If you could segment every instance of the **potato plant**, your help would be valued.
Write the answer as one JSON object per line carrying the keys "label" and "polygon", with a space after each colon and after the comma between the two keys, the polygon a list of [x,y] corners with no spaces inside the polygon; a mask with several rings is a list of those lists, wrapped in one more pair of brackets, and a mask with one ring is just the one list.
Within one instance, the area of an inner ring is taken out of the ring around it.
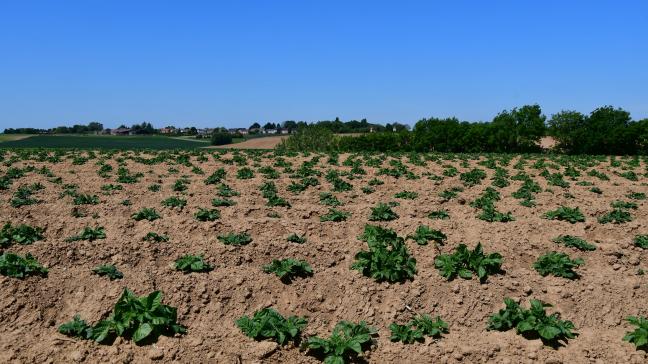
{"label": "potato plant", "polygon": [[307,325],[307,320],[305,317],[291,316],[286,318],[272,308],[264,308],[254,313],[252,317],[244,316],[236,320],[236,324],[246,336],[256,340],[261,340],[270,339],[281,345],[283,345],[290,341],[298,341],[302,330]]}

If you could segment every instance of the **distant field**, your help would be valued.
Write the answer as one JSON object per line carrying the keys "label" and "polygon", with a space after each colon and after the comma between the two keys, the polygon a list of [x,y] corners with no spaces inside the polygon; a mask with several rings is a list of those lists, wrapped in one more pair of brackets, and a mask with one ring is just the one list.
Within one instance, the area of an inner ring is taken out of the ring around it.
{"label": "distant field", "polygon": [[234,139],[232,144],[223,145],[219,146],[214,146],[211,148],[219,148],[248,149],[273,149],[277,145],[284,139],[288,136],[269,136],[267,137],[261,137],[246,139]]}
{"label": "distant field", "polygon": [[82,135],[41,135],[24,137],[17,140],[9,138],[2,138],[6,135],[0,135],[0,148],[60,148],[101,149],[191,149],[204,147],[209,145],[209,141],[189,140],[158,136],[98,136],[90,135],[86,136]]}
{"label": "distant field", "polygon": [[19,134],[0,134],[0,142],[10,141],[22,139],[29,137],[29,135]]}

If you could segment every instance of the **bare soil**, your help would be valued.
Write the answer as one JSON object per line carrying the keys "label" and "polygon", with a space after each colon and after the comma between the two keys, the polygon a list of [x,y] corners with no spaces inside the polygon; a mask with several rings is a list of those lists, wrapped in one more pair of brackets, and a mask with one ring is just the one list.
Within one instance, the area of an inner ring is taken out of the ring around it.
{"label": "bare soil", "polygon": [[237,143],[219,146],[213,146],[209,148],[232,149],[274,149],[282,140],[287,138],[289,136],[283,135],[285,136],[276,136],[266,137],[252,138],[239,143]]}
{"label": "bare soil", "polygon": [[[197,162],[193,156],[192,163],[205,171],[205,176],[193,175],[190,168],[176,164],[179,174],[169,174],[167,163],[149,166],[125,160],[131,172],[144,172],[142,180],[110,195],[101,194],[100,186],[116,181],[99,177],[94,159],[83,165],[72,165],[70,159],[58,164],[27,161],[15,165],[47,166],[66,183],[78,183],[82,192],[100,195],[101,204],[84,207],[88,217],[73,218],[71,197],[60,198],[61,186],[49,182],[43,175],[31,173],[0,194],[0,222],[25,223],[45,228],[46,240],[7,249],[21,254],[30,253],[49,268],[49,276],[21,280],[0,276],[0,363],[134,362],[223,363],[315,363],[319,360],[290,345],[282,347],[267,341],[257,342],[243,335],[233,321],[269,305],[285,315],[301,315],[310,317],[303,336],[327,336],[339,320],[365,321],[379,329],[379,339],[365,358],[371,363],[537,363],[646,363],[646,353],[621,339],[631,327],[623,320],[628,315],[648,315],[646,276],[636,275],[638,268],[647,269],[648,252],[633,246],[632,237],[648,233],[648,211],[644,200],[633,213],[634,221],[623,224],[599,224],[595,218],[610,209],[610,203],[630,192],[648,192],[642,176],[637,183],[613,174],[608,161],[595,168],[609,175],[611,181],[601,181],[584,173],[578,180],[591,181],[604,192],[600,196],[573,182],[567,190],[551,186],[529,165],[525,169],[543,188],[532,208],[522,207],[511,195],[522,183],[516,180],[501,190],[500,211],[511,211],[517,220],[507,223],[489,223],[476,218],[478,211],[468,204],[489,185],[493,171],[469,162],[489,173],[481,185],[465,189],[458,198],[445,203],[437,194],[444,189],[461,185],[458,176],[435,182],[424,177],[417,180],[379,176],[386,183],[367,196],[359,189],[378,173],[376,168],[366,167],[367,175],[350,181],[355,190],[336,194],[352,217],[346,222],[319,222],[329,208],[320,204],[318,194],[332,189],[322,176],[319,185],[295,195],[285,190],[292,180],[285,174],[275,181],[280,195],[290,201],[292,208],[267,207],[259,189],[264,179],[260,173],[248,180],[235,179],[238,167],[217,161]],[[141,295],[161,289],[164,303],[179,308],[179,322],[189,327],[186,336],[162,337],[154,345],[138,346],[118,338],[111,346],[65,337],[56,328],[78,314],[93,324],[110,311],[125,286]],[[414,280],[399,284],[378,283],[349,268],[357,252],[367,247],[358,238],[375,204],[395,200],[393,194],[405,190],[419,192],[417,200],[399,200],[397,220],[380,224],[396,230],[401,237],[412,233],[422,223],[448,234],[448,243],[439,247],[407,243],[419,270]],[[579,335],[564,347],[552,348],[516,334],[514,330],[506,332],[486,331],[488,317],[503,307],[504,296],[519,299],[526,306],[532,297],[555,305],[548,310],[574,322]],[[471,247],[482,241],[485,252],[500,252],[504,257],[504,274],[491,276],[483,285],[475,279],[446,281],[432,263],[437,254],[451,252],[462,241]],[[389,324],[406,322],[416,313],[439,315],[451,326],[443,338],[410,345],[389,342]],[[199,222],[192,216],[199,207],[209,207],[217,188],[203,183],[204,178],[222,166],[227,170],[227,183],[241,193],[235,206],[220,208],[222,215],[216,222]],[[531,266],[538,256],[554,249],[585,260],[577,280],[540,276]],[[313,266],[315,275],[286,285],[260,268],[272,260],[289,257],[306,260]],[[184,274],[173,270],[173,261],[182,255],[202,253],[216,268],[208,273]],[[8,203],[19,184],[41,182],[46,188],[36,193],[40,204],[13,209]],[[543,219],[542,214],[561,205],[581,207],[587,222],[574,224]],[[179,194],[170,189],[179,175],[190,175],[189,189],[183,194],[189,205],[181,210],[162,207],[161,200]],[[551,239],[562,234],[578,235],[597,245],[595,252],[581,252],[552,243]],[[106,227],[106,240],[67,242],[63,239],[78,233],[86,225]],[[238,247],[225,246],[215,238],[221,233],[248,231],[254,239],[249,245]],[[104,263],[115,264],[124,274],[124,279],[112,281],[92,274],[91,268]],[[164,218],[154,221],[135,221],[129,216],[144,207],[155,207]],[[428,171],[441,176],[444,167],[429,161],[426,167],[408,165],[417,175]],[[168,243],[149,243],[141,240],[150,230],[171,237]],[[429,220],[428,212],[447,208],[452,218],[448,220]],[[303,246],[285,241],[292,232],[308,237]],[[152,192],[146,188],[153,183],[162,183],[162,191]],[[305,157],[285,158],[297,168]],[[317,168],[325,172],[328,167],[324,156]],[[446,161],[465,172],[459,161]],[[262,159],[260,165],[272,165],[273,159]],[[279,218],[267,217],[271,210],[280,214]],[[125,198],[133,202],[130,207],[120,204]],[[269,137],[248,142],[269,142]]]}

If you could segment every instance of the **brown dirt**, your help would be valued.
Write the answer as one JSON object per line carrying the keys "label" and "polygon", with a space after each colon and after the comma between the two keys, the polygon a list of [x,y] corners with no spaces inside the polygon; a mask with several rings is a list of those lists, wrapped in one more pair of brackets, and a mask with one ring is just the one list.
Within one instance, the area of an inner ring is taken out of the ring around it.
{"label": "brown dirt", "polygon": [[262,137],[249,139],[245,141],[238,143],[231,144],[219,146],[213,146],[208,148],[233,149],[272,149],[276,146],[284,139],[289,136],[283,135],[285,136],[280,136]]}
{"label": "brown dirt", "polygon": [[[466,189],[458,199],[443,203],[437,194],[445,188],[460,185],[457,175],[437,183],[428,179],[410,180],[379,176],[385,183],[372,194],[361,194],[360,189],[377,171],[366,166],[367,176],[351,181],[355,191],[336,194],[345,205],[339,208],[353,214],[348,222],[319,222],[328,208],[319,204],[318,193],[332,188],[327,181],[296,196],[285,190],[291,180],[284,174],[276,181],[280,195],[288,199],[293,208],[267,208],[258,188],[264,179],[260,174],[249,180],[235,179],[237,167],[210,160],[202,163],[192,160],[208,174],[223,166],[228,172],[227,183],[241,193],[236,206],[221,208],[222,218],[214,222],[197,222],[192,216],[198,207],[209,207],[216,189],[203,183],[204,176],[193,175],[188,167],[175,165],[181,172],[170,176],[167,164],[149,166],[127,161],[128,169],[146,174],[140,182],[108,195],[100,194],[100,185],[116,182],[98,177],[94,160],[80,166],[72,165],[70,159],[58,164],[23,161],[15,165],[48,166],[67,183],[79,183],[81,192],[99,194],[102,203],[87,207],[88,217],[71,218],[71,197],[58,198],[62,187],[51,183],[41,175],[31,173],[6,191],[0,191],[0,222],[26,223],[46,228],[46,240],[8,250],[22,254],[29,252],[51,269],[47,278],[32,277],[22,280],[0,276],[3,292],[0,303],[0,363],[125,362],[239,363],[244,362],[318,362],[297,348],[249,339],[234,325],[235,319],[270,305],[283,314],[310,316],[304,335],[328,335],[338,320],[364,320],[379,329],[380,337],[368,357],[368,362],[445,363],[638,363],[646,361],[646,354],[620,339],[630,327],[623,319],[629,315],[646,315],[648,287],[645,276],[635,274],[643,266],[648,253],[632,246],[633,235],[648,233],[646,204],[640,200],[639,210],[633,210],[634,221],[622,225],[598,224],[595,217],[608,210],[610,202],[632,191],[647,191],[646,186],[614,175],[608,162],[596,167],[610,176],[608,183],[585,175],[579,179],[593,182],[604,191],[602,196],[589,192],[590,187],[571,185],[572,200],[565,197],[558,186],[537,195],[537,207],[525,208],[510,196],[522,183],[516,180],[501,190],[503,200],[497,203],[498,211],[511,211],[517,220],[507,223],[488,223],[476,218],[477,211],[468,205],[490,182]],[[419,246],[408,240],[410,251],[417,260],[418,273],[414,280],[401,284],[378,283],[349,268],[356,252],[367,246],[356,238],[367,222],[371,207],[405,189],[421,194],[417,200],[399,200],[401,205],[394,208],[401,218],[385,224],[403,236],[410,234],[422,223],[448,234],[448,243],[438,249],[433,245]],[[173,338],[163,337],[155,344],[141,347],[120,339],[110,346],[66,338],[55,330],[77,313],[93,324],[112,308],[124,286],[144,295],[156,289],[164,292],[164,303],[178,307],[180,322],[188,327],[188,335]],[[539,340],[528,340],[512,332],[486,331],[488,316],[503,307],[503,297],[520,298],[526,306],[532,297],[554,304],[553,310],[575,323],[579,336],[557,350],[542,345]],[[505,274],[491,276],[485,285],[474,279],[446,281],[433,266],[433,258],[441,252],[450,252],[462,241],[472,246],[481,240],[486,251],[503,253]],[[405,323],[415,312],[439,315],[450,324],[450,332],[441,339],[410,345],[390,342],[388,326],[393,322]],[[552,249],[585,259],[579,281],[540,276],[531,266],[538,256]],[[315,275],[284,286],[275,276],[262,273],[261,266],[275,259],[290,257],[307,260],[313,267]],[[217,267],[209,273],[182,274],[171,269],[173,261],[181,255],[201,253]],[[46,189],[35,194],[43,203],[14,209],[7,203],[20,183],[42,182]],[[189,205],[182,210],[161,207],[160,201],[175,194],[170,186],[182,174],[189,175],[192,182],[184,195]],[[540,215],[561,205],[579,206],[587,218],[585,224],[543,220]],[[561,234],[579,235],[598,246],[595,252],[580,252],[554,244],[550,239]],[[104,225],[108,239],[70,243],[63,240],[87,226]],[[245,247],[227,247],[216,240],[218,233],[248,231],[255,241]],[[91,274],[92,267],[106,263],[116,264],[126,277],[113,281]],[[155,207],[164,218],[153,222],[131,220],[130,214],[144,207]],[[143,243],[142,238],[149,230],[170,235],[169,243]],[[430,161],[426,167],[409,166],[417,174],[427,171],[440,175],[444,168]],[[426,217],[430,210],[449,209],[450,220],[431,220]],[[301,245],[286,242],[285,237],[294,232],[307,235],[308,243]],[[163,183],[161,192],[151,192],[146,189],[151,183]],[[305,158],[286,158],[297,167]],[[538,175],[533,179],[546,188],[546,180]],[[269,211],[277,211],[282,218],[268,218]],[[120,205],[121,200],[130,199],[133,206]],[[272,165],[272,159],[263,159],[261,165]],[[323,157],[319,170],[328,168]],[[533,177],[540,171],[527,167]],[[464,171],[457,161],[449,162]]]}

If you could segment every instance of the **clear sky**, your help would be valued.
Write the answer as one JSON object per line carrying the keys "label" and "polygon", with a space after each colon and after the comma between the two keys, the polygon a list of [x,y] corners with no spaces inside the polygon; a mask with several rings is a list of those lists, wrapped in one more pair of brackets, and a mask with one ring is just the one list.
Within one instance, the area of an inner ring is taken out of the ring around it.
{"label": "clear sky", "polygon": [[397,121],[413,125],[419,118],[455,116],[468,121],[490,120],[500,110],[538,102],[547,116],[565,108],[586,112],[608,103],[629,110],[635,119],[648,117],[648,1],[546,1],[461,1],[353,0],[177,1],[103,0],[61,1],[0,0],[0,127],[45,127],[100,120],[106,127],[150,121],[155,125],[248,127],[254,121],[361,119],[382,123]]}

